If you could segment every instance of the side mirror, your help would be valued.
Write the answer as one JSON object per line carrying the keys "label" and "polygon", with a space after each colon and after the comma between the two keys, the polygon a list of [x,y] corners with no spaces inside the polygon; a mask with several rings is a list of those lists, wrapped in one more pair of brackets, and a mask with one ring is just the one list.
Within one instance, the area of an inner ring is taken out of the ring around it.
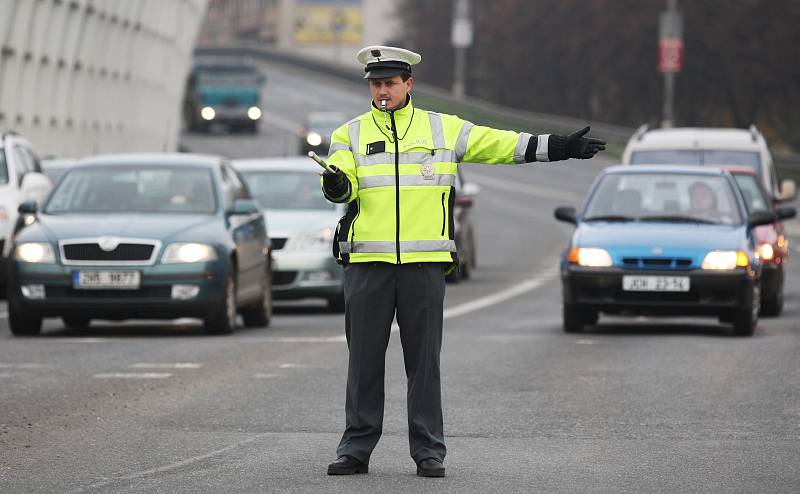
{"label": "side mirror", "polygon": [[259,213],[260,209],[255,201],[251,199],[236,199],[233,204],[233,206],[229,212],[229,214],[236,215],[247,215]]}
{"label": "side mirror", "polygon": [[564,206],[554,209],[554,215],[555,219],[575,225],[577,225],[576,211],[574,207],[568,206]]}
{"label": "side mirror", "polygon": [[754,227],[773,223],[777,221],[777,217],[775,213],[768,211],[759,210],[751,213],[748,220],[749,225]]}
{"label": "side mirror", "polygon": [[44,174],[36,172],[27,172],[24,176],[20,185],[25,200],[43,201],[49,191],[52,187],[52,181]]}
{"label": "side mirror", "polygon": [[793,200],[796,196],[796,184],[794,180],[790,179],[785,179],[781,181],[781,187],[776,199],[781,202]]}
{"label": "side mirror", "polygon": [[30,214],[31,215],[35,215],[38,209],[37,202],[33,200],[28,200],[21,203],[18,207],[18,211],[20,215]]}
{"label": "side mirror", "polygon": [[775,209],[775,213],[778,219],[781,220],[794,218],[796,215],[796,210],[794,207],[786,206],[780,206]]}

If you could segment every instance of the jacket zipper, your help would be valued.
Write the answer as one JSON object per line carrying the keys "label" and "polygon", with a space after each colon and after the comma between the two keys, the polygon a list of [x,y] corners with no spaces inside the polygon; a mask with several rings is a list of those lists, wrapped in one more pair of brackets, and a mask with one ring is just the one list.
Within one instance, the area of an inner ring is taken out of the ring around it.
{"label": "jacket zipper", "polygon": [[399,152],[398,145],[399,147],[394,111],[390,112],[391,124],[391,129],[394,140],[395,148],[395,168],[396,190],[396,264],[401,264],[400,245],[400,199],[399,176]]}
{"label": "jacket zipper", "polygon": [[446,195],[443,191],[442,196],[442,201],[441,199],[442,208],[442,229],[441,234],[443,237],[445,233],[446,219],[445,198]]}

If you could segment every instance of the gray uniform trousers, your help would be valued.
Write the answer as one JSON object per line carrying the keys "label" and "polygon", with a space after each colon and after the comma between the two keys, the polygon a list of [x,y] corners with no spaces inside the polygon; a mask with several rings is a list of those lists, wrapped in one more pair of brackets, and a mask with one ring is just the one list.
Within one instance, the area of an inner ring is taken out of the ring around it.
{"label": "gray uniform trousers", "polygon": [[344,289],[346,308],[346,334],[349,351],[349,359],[346,400],[346,428],[337,450],[337,456],[348,455],[366,463],[381,436],[384,410],[385,353],[389,342],[391,326],[396,310],[407,378],[407,406],[410,450],[411,456],[416,462],[429,458],[443,460],[446,453],[443,434],[443,422],[441,404],[440,355],[443,319],[443,304],[445,287],[443,263],[415,263],[398,265],[378,262],[350,263],[344,267]]}

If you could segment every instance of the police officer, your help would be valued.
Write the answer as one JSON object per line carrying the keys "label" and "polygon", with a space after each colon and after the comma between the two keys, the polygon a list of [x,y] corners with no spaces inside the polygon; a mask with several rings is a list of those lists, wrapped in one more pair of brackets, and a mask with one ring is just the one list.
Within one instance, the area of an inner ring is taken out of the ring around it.
{"label": "police officer", "polygon": [[328,466],[328,475],[367,473],[370,456],[383,430],[385,353],[394,316],[398,321],[407,377],[407,404],[410,452],[417,465],[417,476],[443,477],[445,452],[440,385],[440,357],[446,272],[458,266],[453,217],[457,163],[505,164],[590,158],[605,147],[605,141],[584,137],[589,127],[568,136],[550,134],[534,135],[478,126],[454,116],[416,109],[409,94],[413,86],[412,66],[422,61],[419,54],[397,47],[369,46],[359,52],[356,59],[364,65],[372,97],[371,110],[344,124],[332,134],[328,161],[339,169],[334,173],[327,170],[322,176],[323,194],[333,202],[348,203],[347,212],[338,225],[333,251],[344,265],[345,329],[349,352],[346,400],[346,428],[337,450],[337,459]]}

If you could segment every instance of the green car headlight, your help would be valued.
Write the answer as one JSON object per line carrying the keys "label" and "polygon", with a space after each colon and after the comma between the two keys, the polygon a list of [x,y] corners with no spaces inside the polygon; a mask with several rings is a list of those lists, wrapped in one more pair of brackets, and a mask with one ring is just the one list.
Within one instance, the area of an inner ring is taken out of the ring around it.
{"label": "green car headlight", "polygon": [[212,261],[217,259],[217,255],[215,250],[211,245],[202,243],[171,243],[166,248],[161,260],[162,263],[188,263]]}
{"label": "green car headlight", "polygon": [[55,256],[53,248],[49,243],[43,242],[25,242],[17,245],[14,254],[14,258],[19,261],[31,263],[55,263]]}

